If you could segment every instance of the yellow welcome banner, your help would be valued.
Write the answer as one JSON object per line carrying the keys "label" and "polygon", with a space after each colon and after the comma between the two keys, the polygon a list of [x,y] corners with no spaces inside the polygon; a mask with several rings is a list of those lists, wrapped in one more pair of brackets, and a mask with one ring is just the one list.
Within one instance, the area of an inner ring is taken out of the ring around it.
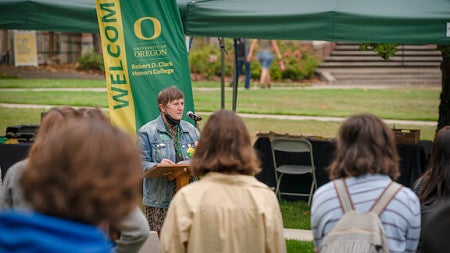
{"label": "yellow welcome banner", "polygon": [[96,8],[102,45],[107,87],[108,91],[109,115],[113,124],[135,136],[136,132],[142,125],[158,116],[159,112],[157,105],[157,95],[161,89],[174,85],[181,89],[185,95],[185,105],[186,111],[191,110],[195,112],[194,108],[188,58],[179,11],[175,0],[154,0],[150,1],[138,0],[130,1],[108,0],[96,0]]}

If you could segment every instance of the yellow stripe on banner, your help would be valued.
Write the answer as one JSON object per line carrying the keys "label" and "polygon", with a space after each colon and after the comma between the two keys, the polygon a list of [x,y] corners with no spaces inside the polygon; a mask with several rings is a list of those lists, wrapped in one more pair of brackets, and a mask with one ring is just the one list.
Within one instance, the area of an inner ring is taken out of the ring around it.
{"label": "yellow stripe on banner", "polygon": [[134,103],[131,88],[128,72],[125,42],[120,4],[120,0],[96,0],[96,8],[102,45],[107,87],[108,91],[109,114],[112,124],[127,132],[136,140],[136,123]]}

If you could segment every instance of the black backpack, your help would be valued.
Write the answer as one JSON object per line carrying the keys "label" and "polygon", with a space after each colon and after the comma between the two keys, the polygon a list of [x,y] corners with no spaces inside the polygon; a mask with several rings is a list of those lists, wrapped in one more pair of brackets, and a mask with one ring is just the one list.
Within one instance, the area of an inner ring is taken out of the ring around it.
{"label": "black backpack", "polygon": [[246,40],[244,39],[238,39],[237,48],[237,57],[240,58],[245,58],[247,54],[246,49]]}

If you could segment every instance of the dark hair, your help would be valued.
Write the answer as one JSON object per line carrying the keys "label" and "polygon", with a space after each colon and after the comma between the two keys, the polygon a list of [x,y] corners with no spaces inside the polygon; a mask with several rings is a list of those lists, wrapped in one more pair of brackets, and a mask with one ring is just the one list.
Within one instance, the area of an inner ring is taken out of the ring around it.
{"label": "dark hair", "polygon": [[184,95],[182,91],[175,86],[170,86],[160,91],[157,98],[158,105],[162,104],[166,106],[172,101],[184,98]]}
{"label": "dark hair", "polygon": [[337,146],[335,158],[329,168],[329,175],[330,179],[335,179],[350,176],[360,176],[368,173],[373,174],[384,174],[389,176],[395,181],[400,175],[398,162],[399,158],[397,151],[393,132],[381,119],[374,115],[369,113],[351,116],[341,125],[337,140]]}
{"label": "dark hair", "polygon": [[207,121],[202,131],[196,151],[191,163],[193,175],[201,176],[210,172],[231,173],[235,173],[247,175],[254,175],[260,171],[258,158],[254,149],[251,143],[250,136],[242,118],[232,111],[221,110],[213,113]]}
{"label": "dark hair", "polygon": [[445,126],[437,132],[433,142],[431,156],[429,162],[428,168],[423,177],[425,180],[423,187],[419,194],[420,201],[423,202],[428,199],[429,196],[435,195],[438,200],[450,197],[450,126]]}
{"label": "dark hair", "polygon": [[94,225],[106,223],[112,226],[116,225],[138,204],[139,190],[138,186],[141,176],[139,152],[137,147],[131,137],[104,121],[97,119],[80,118],[68,122],[53,132],[48,134],[46,142],[27,159],[27,167],[21,177],[20,182],[25,199],[30,203],[34,210],[45,214]]}

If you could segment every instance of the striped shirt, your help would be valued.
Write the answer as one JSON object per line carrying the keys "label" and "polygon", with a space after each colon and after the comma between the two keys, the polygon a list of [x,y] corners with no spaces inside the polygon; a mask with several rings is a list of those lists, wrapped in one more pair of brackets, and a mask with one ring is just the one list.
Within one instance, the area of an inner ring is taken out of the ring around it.
{"label": "striped shirt", "polygon": [[[420,203],[416,194],[415,195],[408,187],[403,187],[395,196],[387,206],[380,216],[381,221],[385,230],[390,252],[416,252],[417,247],[420,235],[421,223]],[[320,250],[325,237],[334,227],[343,214],[337,194],[335,190],[333,182],[329,182],[318,189],[314,194],[311,209],[311,226],[314,238],[315,247]],[[390,176],[378,174],[374,175],[367,174],[359,177],[349,177],[346,181],[348,188],[356,210],[363,212],[368,212],[376,200],[391,181]]]}

